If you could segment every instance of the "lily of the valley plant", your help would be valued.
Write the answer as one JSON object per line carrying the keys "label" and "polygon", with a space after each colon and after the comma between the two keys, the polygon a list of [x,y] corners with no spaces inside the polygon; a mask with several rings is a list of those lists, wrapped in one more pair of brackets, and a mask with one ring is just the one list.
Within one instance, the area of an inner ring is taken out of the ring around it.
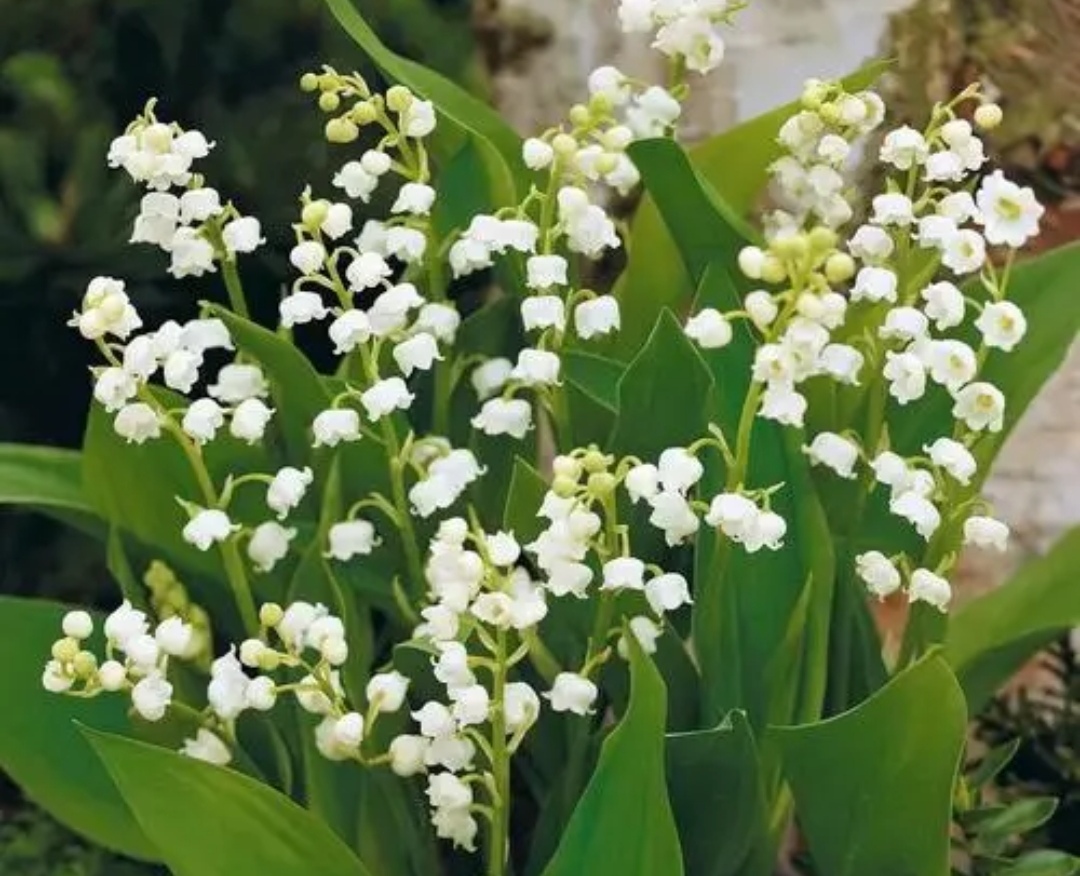
{"label": "lily of the valley plant", "polygon": [[[1078,316],[1060,307],[1073,254],[1018,264],[1045,211],[1030,191],[988,167],[981,135],[999,125],[1003,111],[972,86],[916,127],[891,127],[868,72],[843,82],[809,81],[796,104],[687,151],[677,144],[680,117],[695,80],[719,66],[738,4],[720,0],[621,0],[618,21],[670,59],[670,81],[647,84],[608,66],[593,71],[564,123],[520,142],[488,107],[384,49],[344,0],[329,4],[396,85],[378,93],[363,77],[326,68],[300,78],[341,167],[327,187],[277,179],[300,193],[281,287],[247,283],[245,266],[273,234],[203,173],[213,136],[181,125],[153,100],[112,144],[106,162],[142,191],[130,242],[155,249],[182,291],[185,278],[218,274],[229,305],[192,302],[190,320],[151,325],[124,286],[124,265],[91,280],[69,323],[98,353],[78,508],[61,509],[104,537],[124,602],[108,614],[5,601],[2,614],[46,662],[39,690],[5,709],[0,759],[27,791],[95,840],[186,874],[757,874],[768,875],[796,820],[820,874],[948,874],[951,810],[968,711],[1066,618],[990,631],[973,647],[971,629],[947,624],[958,557],[965,546],[1004,551],[1010,531],[978,492],[1005,434],[1071,342]],[[885,600],[911,606],[901,636],[880,639],[868,607]],[[852,166],[869,158],[884,168],[885,189],[867,195],[852,184]],[[612,217],[643,185],[649,192],[628,225]],[[5,674],[37,675],[38,665],[24,649]]]}

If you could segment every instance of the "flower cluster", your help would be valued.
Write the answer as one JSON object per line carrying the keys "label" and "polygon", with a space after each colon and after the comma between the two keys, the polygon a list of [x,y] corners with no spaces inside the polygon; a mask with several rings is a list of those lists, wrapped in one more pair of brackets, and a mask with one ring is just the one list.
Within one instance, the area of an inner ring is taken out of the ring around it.
{"label": "flower cluster", "polygon": [[623,31],[629,33],[646,33],[654,35],[653,48],[691,70],[705,74],[716,68],[724,59],[725,47],[718,25],[730,23],[733,14],[745,5],[731,0],[620,0],[618,14]]}

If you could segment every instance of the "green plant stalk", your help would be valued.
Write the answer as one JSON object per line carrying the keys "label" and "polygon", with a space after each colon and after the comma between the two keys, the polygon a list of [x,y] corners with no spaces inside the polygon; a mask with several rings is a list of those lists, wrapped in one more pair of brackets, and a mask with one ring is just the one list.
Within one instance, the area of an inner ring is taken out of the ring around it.
{"label": "green plant stalk", "polygon": [[491,748],[491,763],[494,785],[488,865],[488,876],[505,876],[509,855],[509,834],[511,799],[510,774],[510,754],[507,741],[505,710],[505,694],[507,678],[507,632],[500,628],[497,634],[494,658],[491,718],[492,737]]}
{"label": "green plant stalk", "polygon": [[228,295],[230,306],[235,313],[245,319],[251,319],[242,283],[235,260],[225,257],[221,259],[222,271],[222,276]]}
{"label": "green plant stalk", "polygon": [[390,416],[383,416],[380,421],[382,436],[388,452],[392,500],[398,512],[401,525],[401,534],[413,595],[419,594],[423,587],[424,576],[418,540],[409,507],[404,479],[405,461],[402,457],[402,446],[398,438],[397,432]]}

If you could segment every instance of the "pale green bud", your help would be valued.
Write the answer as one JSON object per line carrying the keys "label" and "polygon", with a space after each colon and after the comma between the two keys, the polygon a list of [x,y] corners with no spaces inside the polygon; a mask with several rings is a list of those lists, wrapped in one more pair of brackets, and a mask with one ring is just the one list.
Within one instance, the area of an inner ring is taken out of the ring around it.
{"label": "pale green bud", "polygon": [[359,137],[359,128],[354,122],[348,119],[336,118],[328,121],[325,128],[325,135],[327,140],[332,143],[345,144],[353,142]]}
{"label": "pale green bud", "polygon": [[560,133],[553,138],[551,144],[555,152],[562,157],[565,158],[572,156],[577,152],[578,146],[577,140],[573,137],[564,133]]}
{"label": "pale green bud", "polygon": [[403,112],[408,109],[414,99],[412,92],[404,86],[397,85],[390,88],[386,94],[386,103],[388,108],[392,111],[399,113]]}
{"label": "pale green bud", "polygon": [[563,476],[558,476],[554,478],[552,485],[552,490],[559,498],[570,498],[576,494],[578,487],[577,479],[570,478]]}
{"label": "pale green bud", "polygon": [[846,282],[855,276],[857,269],[855,261],[851,256],[845,253],[836,253],[827,260],[825,267],[825,276],[830,284],[840,284]]}
{"label": "pale green bud", "polygon": [[335,92],[323,92],[318,99],[318,104],[321,110],[328,113],[336,111],[340,106],[340,99]]}
{"label": "pale green bud", "polygon": [[304,206],[302,211],[301,218],[302,224],[307,228],[313,231],[319,228],[325,220],[328,214],[330,205],[328,201],[320,199],[312,201]]}
{"label": "pale green bud", "polygon": [[587,484],[588,490],[593,496],[600,497],[608,496],[615,491],[618,482],[616,478],[611,474],[607,472],[598,472],[590,475]]}
{"label": "pale green bud", "polygon": [[266,603],[260,608],[259,615],[260,622],[264,627],[271,628],[275,627],[280,623],[284,616],[284,612],[281,606],[275,603]]}
{"label": "pale green bud", "polygon": [[53,658],[62,663],[68,663],[74,660],[81,650],[80,645],[78,640],[71,637],[65,637],[54,642],[51,651]]}
{"label": "pale green bud", "polygon": [[787,272],[785,267],[781,260],[772,254],[767,254],[762,266],[761,279],[767,283],[775,285],[783,282],[787,277]]}
{"label": "pale green bud", "polygon": [[574,126],[581,127],[589,125],[592,120],[592,115],[588,107],[582,104],[576,104],[569,110],[569,120]]}
{"label": "pale green bud", "polygon": [[82,679],[87,679],[91,677],[96,673],[97,667],[97,660],[94,654],[88,651],[80,651],[75,656],[73,660],[73,668],[76,675]]}
{"label": "pale green bud", "polygon": [[312,72],[307,72],[301,76],[299,85],[302,91],[307,92],[313,92],[319,89],[319,76]]}

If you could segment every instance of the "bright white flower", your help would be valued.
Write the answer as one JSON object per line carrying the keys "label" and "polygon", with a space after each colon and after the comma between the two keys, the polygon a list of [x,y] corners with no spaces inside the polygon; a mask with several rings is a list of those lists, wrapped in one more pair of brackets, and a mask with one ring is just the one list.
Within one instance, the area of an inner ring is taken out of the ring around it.
{"label": "bright white flower", "polygon": [[350,520],[334,524],[328,532],[328,550],[326,556],[345,562],[356,556],[369,555],[379,543],[374,526],[367,520]]}
{"label": "bright white flower", "polygon": [[371,677],[366,687],[366,697],[370,707],[381,713],[394,713],[400,710],[404,704],[410,680],[396,670],[387,673],[377,674]]}
{"label": "bright white flower", "polygon": [[395,214],[407,213],[412,215],[423,216],[429,215],[435,201],[436,193],[432,187],[425,184],[411,182],[403,185],[396,200],[391,208],[391,212]]}
{"label": "bright white flower", "polygon": [[659,616],[669,612],[675,611],[685,605],[692,604],[688,583],[684,576],[676,573],[667,573],[651,578],[645,585],[645,596],[653,612]]}
{"label": "bright white flower", "polygon": [[145,720],[151,722],[158,722],[164,717],[172,698],[173,686],[157,671],[153,671],[135,684],[131,691],[132,705],[136,712]]}
{"label": "bright white flower", "polygon": [[490,707],[490,698],[485,686],[474,684],[469,686],[455,690],[452,695],[453,703],[451,711],[455,719],[461,727],[480,724],[487,720]]}
{"label": "bright white flower", "polygon": [[450,735],[456,732],[456,723],[448,707],[441,703],[431,701],[426,703],[417,711],[411,713],[411,717],[419,724],[421,735],[432,739]]}
{"label": "bright white flower", "polygon": [[759,414],[762,418],[773,420],[782,424],[798,428],[802,427],[808,403],[804,396],[785,383],[775,383],[767,385],[762,397]]}
{"label": "bright white flower", "polygon": [[261,233],[261,226],[258,219],[251,217],[241,217],[226,223],[222,230],[222,239],[229,252],[234,254],[253,252],[266,241]]}
{"label": "bright white flower", "polygon": [[822,373],[827,375],[841,383],[852,385],[858,385],[858,378],[865,360],[863,354],[853,347],[842,344],[828,344],[820,353],[818,359],[818,365]]}
{"label": "bright white flower", "polygon": [[939,201],[936,210],[939,215],[949,218],[958,225],[962,224],[978,216],[979,210],[971,194],[965,191],[949,193]]}
{"label": "bright white flower", "polygon": [[549,328],[554,328],[561,332],[565,327],[565,308],[563,300],[559,296],[549,295],[528,297],[521,303],[521,310],[524,327],[527,331],[542,330]]}
{"label": "bright white flower", "polygon": [[639,559],[632,557],[619,557],[605,563],[603,567],[603,584],[601,589],[608,590],[644,590],[644,584],[645,564]]}
{"label": "bright white flower", "polygon": [[740,250],[737,260],[741,272],[748,278],[754,280],[761,280],[766,259],[766,255],[761,248],[754,246],[748,246]]}
{"label": "bright white flower", "polygon": [[540,699],[536,692],[529,684],[522,682],[509,682],[504,689],[504,707],[506,730],[508,735],[522,733],[534,724],[540,714]]}
{"label": "bright white flower", "polygon": [[665,490],[651,499],[650,503],[652,510],[649,520],[650,524],[664,531],[667,544],[673,546],[683,543],[698,531],[700,523],[689,502],[681,492]]}
{"label": "bright white flower", "polygon": [[511,374],[511,379],[518,381],[529,387],[558,385],[561,361],[558,355],[548,351],[529,348],[525,348],[519,352],[518,361]]}
{"label": "bright white flower", "polygon": [[333,177],[332,184],[336,187],[343,190],[349,198],[358,199],[367,204],[378,186],[378,177],[366,170],[361,162],[353,160],[346,163]]}
{"label": "bright white flower", "polygon": [[1009,352],[1022,340],[1027,330],[1027,321],[1022,311],[1011,301],[989,302],[975,321],[975,325],[981,333],[986,346]]}
{"label": "bright white flower", "polygon": [[643,498],[649,500],[653,499],[660,491],[660,474],[658,468],[651,464],[640,464],[630,469],[625,476],[624,484],[632,502],[636,503]]}
{"label": "bright white flower", "polygon": [[943,250],[957,234],[959,229],[956,223],[948,217],[937,215],[930,215],[920,219],[915,237],[921,247]]}
{"label": "bright white flower", "polygon": [[761,512],[754,502],[741,494],[733,493],[722,493],[713,498],[705,521],[711,526],[720,528],[723,533],[733,540],[739,542],[743,541],[752,530]]}
{"label": "bright white flower", "polygon": [[346,267],[346,277],[351,291],[358,292],[378,286],[385,279],[391,276],[393,272],[383,256],[374,252],[362,252]]}
{"label": "bright white flower", "polygon": [[684,494],[700,480],[704,473],[704,468],[701,462],[685,448],[677,447],[667,449],[662,452],[658,464],[658,470],[660,482],[666,490],[676,491]]}
{"label": "bright white flower", "polygon": [[94,387],[94,398],[103,405],[106,411],[114,412],[120,409],[133,397],[137,394],[138,385],[134,377],[122,368],[111,367],[102,370],[98,375]]}
{"label": "bright white flower", "polygon": [[414,98],[400,115],[399,122],[402,131],[407,137],[418,138],[426,137],[434,131],[437,122],[434,104],[429,101]]}
{"label": "bright white flower", "polygon": [[714,308],[706,308],[701,310],[687,321],[685,328],[685,334],[704,349],[719,349],[728,345],[733,338],[733,330],[731,325],[724,315]]}
{"label": "bright white flower", "polygon": [[505,358],[493,358],[485,361],[472,371],[471,382],[480,400],[484,400],[501,391],[509,380],[514,364]]}
{"label": "bright white flower", "polygon": [[592,71],[587,78],[588,91],[591,96],[601,96],[607,99],[613,107],[620,107],[628,102],[632,93],[632,86],[626,75],[613,66],[602,66]]}
{"label": "bright white flower", "polygon": [[853,441],[835,433],[825,432],[816,435],[810,445],[802,448],[813,465],[824,465],[843,478],[852,479],[856,477],[854,468],[859,458],[859,447]]}
{"label": "bright white flower", "polygon": [[194,738],[186,738],[179,753],[190,758],[219,766],[226,766],[232,761],[232,754],[228,746],[216,735],[205,728],[199,728]]}
{"label": "bright white flower", "polygon": [[325,305],[321,296],[315,292],[301,290],[293,293],[284,298],[279,305],[280,324],[287,329],[296,325],[305,324],[325,318],[329,312]]}
{"label": "bright white flower", "polygon": [[338,316],[331,324],[329,330],[329,337],[335,345],[334,353],[338,355],[344,355],[352,351],[359,345],[367,342],[371,337],[371,329],[370,322],[366,313],[356,309],[350,309]]}
{"label": "bright white flower", "polygon": [[835,167],[842,167],[847,161],[851,152],[851,144],[843,137],[833,134],[828,134],[823,137],[818,145],[816,153],[818,158]]}
{"label": "bright white flower", "polygon": [[742,544],[747,553],[754,553],[763,549],[777,551],[783,547],[783,541],[787,531],[787,524],[783,517],[771,511],[763,511],[756,516],[748,530],[743,536]]}
{"label": "bright white flower", "polygon": [[461,318],[456,308],[451,305],[434,302],[422,305],[413,327],[415,331],[425,332],[435,337],[438,341],[449,344],[453,343],[461,323]]}
{"label": "bright white flower", "polygon": [[393,256],[405,263],[410,264],[416,263],[422,260],[427,249],[428,242],[424,233],[417,229],[395,226],[386,229],[386,255]]}
{"label": "bright white flower", "polygon": [[907,352],[899,353],[888,351],[886,355],[886,363],[883,373],[889,384],[889,394],[903,405],[919,399],[925,394],[927,382],[926,368],[922,360],[916,354]]}
{"label": "bright white flower", "polygon": [[952,477],[963,485],[968,485],[977,470],[977,464],[975,459],[968,449],[962,444],[952,439],[946,438],[941,438],[928,445],[924,446],[924,450],[929,456],[934,465],[945,470]]}
{"label": "bright white flower", "polygon": [[[664,631],[650,618],[643,616],[638,616],[629,620],[628,625],[630,632],[638,642],[644,653],[649,654],[655,654],[657,647],[656,643]],[[616,651],[624,659],[629,659],[630,649],[625,633],[618,639]]]}
{"label": "bright white flower", "polygon": [[999,169],[984,179],[977,195],[979,213],[976,220],[983,224],[986,240],[993,245],[1004,245],[1014,248],[1020,248],[1039,233],[1039,223],[1045,211],[1030,187],[1021,187],[1009,181]]}
{"label": "bright white flower", "polygon": [[436,340],[432,335],[425,332],[421,332],[397,344],[393,349],[393,356],[398,366],[406,377],[410,377],[415,370],[425,371],[430,370],[436,360],[441,360]]}
{"label": "bright white flower", "polygon": [[225,541],[241,528],[238,524],[233,524],[225,512],[217,509],[198,509],[191,517],[189,521],[182,530],[182,535],[185,541],[202,551],[207,551],[215,543],[221,543]]}
{"label": "bright white flower", "polygon": [[107,640],[121,649],[126,651],[129,643],[148,632],[149,626],[146,616],[143,612],[134,608],[126,598],[120,606],[106,617],[103,628]]}
{"label": "bright white flower", "polygon": [[127,670],[121,662],[114,660],[108,660],[101,664],[97,672],[97,679],[103,690],[114,692],[121,690],[127,682]]}
{"label": "bright white flower", "polygon": [[117,414],[114,420],[114,428],[118,435],[130,443],[141,444],[148,440],[158,438],[161,434],[162,422],[155,410],[145,403],[137,402],[123,406]]}
{"label": "bright white flower", "polygon": [[587,678],[571,672],[561,672],[556,676],[551,691],[542,695],[549,700],[552,710],[558,712],[570,712],[584,716],[592,713],[594,704],[599,694],[597,686]]}
{"label": "bright white flower", "polygon": [[176,232],[172,239],[170,248],[171,260],[168,271],[176,280],[191,276],[200,276],[215,270],[214,261],[215,252],[213,246],[203,237],[191,228],[181,227]]}
{"label": "bright white flower", "polygon": [[269,508],[277,514],[279,520],[285,519],[289,513],[299,505],[312,482],[315,476],[309,466],[301,470],[294,467],[287,466],[282,468],[276,473],[268,487],[266,497],[266,502]]}
{"label": "bright white flower", "polygon": [[1008,549],[1009,528],[1006,524],[993,518],[985,516],[971,516],[964,523],[964,543],[985,548],[991,548],[1004,553]]}
{"label": "bright white flower", "polygon": [[243,401],[235,408],[230,423],[229,431],[233,437],[250,444],[254,444],[262,439],[269,422],[275,412],[258,398],[250,398]]}
{"label": "bright white flower", "polygon": [[136,671],[140,673],[150,671],[156,667],[161,656],[161,649],[153,635],[145,634],[129,640],[125,646],[125,650]]}
{"label": "bright white flower", "polygon": [[958,275],[965,275],[977,272],[983,267],[986,261],[986,248],[984,238],[977,232],[967,229],[962,229],[947,242],[942,255],[942,263],[948,268]]}
{"label": "bright white flower", "polygon": [[892,131],[886,135],[880,154],[881,161],[891,165],[897,169],[905,171],[910,170],[913,166],[923,164],[929,156],[930,152],[929,147],[923,135],[909,126],[905,126]]}
{"label": "bright white flower", "polygon": [[399,376],[380,380],[362,393],[360,399],[370,420],[375,421],[397,410],[408,410],[415,398],[414,394],[409,391],[404,381]]}
{"label": "bright white flower", "polygon": [[76,327],[84,338],[93,340],[111,333],[123,340],[143,324],[126,294],[124,281],[109,277],[99,276],[90,281],[83,299],[81,311],[74,314],[68,325]]}
{"label": "bright white flower", "polygon": [[526,263],[527,277],[527,284],[529,288],[538,291],[545,291],[554,286],[566,286],[568,281],[568,263],[564,257],[556,255],[536,255],[529,258]]}
{"label": "bright white flower", "polygon": [[172,616],[162,621],[155,630],[154,638],[161,651],[171,656],[182,658],[190,656],[193,645],[197,643],[192,626],[186,623],[178,616]]}
{"label": "bright white flower", "polygon": [[670,57],[683,56],[688,69],[704,74],[713,70],[722,63],[725,52],[725,45],[719,33],[706,16],[688,12],[663,25],[658,32],[652,46]]}
{"label": "bright white flower", "polygon": [[46,665],[41,678],[42,688],[51,693],[59,694],[70,690],[74,683],[74,679],[58,660],[49,660]]}
{"label": "bright white flower", "polygon": [[353,750],[358,749],[364,737],[364,718],[359,713],[351,712],[336,719],[332,730],[336,743],[343,748]]}
{"label": "bright white flower", "polygon": [[760,329],[764,329],[771,325],[777,317],[779,310],[774,297],[768,292],[764,290],[756,290],[749,293],[744,300],[744,307],[754,325]]}
{"label": "bright white flower", "polygon": [[220,201],[220,195],[215,189],[207,187],[191,189],[182,193],[179,199],[179,219],[182,224],[201,223],[222,212],[223,208]]}
{"label": "bright white flower", "polygon": [[897,298],[898,277],[891,269],[869,266],[860,270],[851,293],[851,301],[869,301],[875,303],[883,301],[895,303]]}
{"label": "bright white flower", "polygon": [[203,361],[202,354],[181,348],[170,353],[163,363],[163,379],[168,387],[184,394],[189,393],[199,378],[199,370]]}
{"label": "bright white flower", "polygon": [[851,254],[869,264],[879,265],[887,261],[895,249],[895,244],[890,234],[883,229],[874,225],[863,225],[855,233],[849,242],[849,247]]}
{"label": "bright white flower", "polygon": [[509,567],[517,563],[522,549],[512,533],[500,532],[486,537],[486,546],[491,562],[497,567]]}
{"label": "bright white flower", "polygon": [[494,264],[491,247],[479,241],[466,236],[456,241],[451,247],[449,253],[449,260],[454,278],[459,278],[490,267]]}
{"label": "bright white flower", "polygon": [[658,86],[652,86],[633,99],[633,104],[626,110],[626,124],[632,130],[635,137],[644,138],[663,136],[673,127],[682,114],[682,105],[670,92]]}
{"label": "bright white flower", "polygon": [[65,636],[81,640],[87,639],[92,635],[94,627],[93,620],[90,614],[85,611],[77,610],[67,612],[62,619],[62,630]]}
{"label": "bright white flower", "polygon": [[877,551],[871,551],[856,556],[856,573],[866,584],[871,593],[880,599],[884,599],[901,588],[901,575],[892,561],[883,554]]}
{"label": "bright white flower", "polygon": [[950,339],[932,341],[926,348],[924,362],[928,364],[931,376],[934,381],[947,387],[950,391],[955,392],[975,378],[978,368],[977,356],[972,348],[961,341]]}
{"label": "bright white flower", "polygon": [[626,33],[647,33],[654,29],[656,21],[655,17],[656,5],[656,0],[619,0],[618,14],[622,30]]}
{"label": "bright white flower", "polygon": [[964,162],[960,156],[951,150],[943,150],[930,154],[925,163],[925,180],[932,182],[951,182],[955,183],[962,182],[966,174]]}
{"label": "bright white flower", "polygon": [[892,451],[882,451],[870,463],[875,475],[876,480],[884,485],[903,490],[910,478],[910,469],[905,459]]}
{"label": "bright white flower", "polygon": [[925,569],[916,569],[912,574],[908,592],[910,603],[924,602],[943,612],[946,611],[951,600],[952,592],[949,583],[943,578]]}
{"label": "bright white flower", "polygon": [[158,367],[158,358],[154,350],[154,342],[153,335],[144,335],[133,338],[126,346],[123,355],[123,370],[138,381],[146,381],[155,373]]}
{"label": "bright white flower", "polygon": [[947,282],[941,282],[930,285],[922,291],[921,296],[925,303],[924,311],[929,318],[934,321],[937,328],[942,331],[959,325],[963,322],[965,314],[965,302],[963,294],[954,284]]}
{"label": "bright white flower", "polygon": [[328,446],[334,447],[343,442],[352,442],[361,439],[361,424],[359,414],[353,409],[329,409],[319,413],[313,423],[314,447]]}
{"label": "bright white flower", "polygon": [[298,533],[296,529],[284,527],[272,520],[261,524],[254,529],[247,545],[247,554],[253,565],[259,572],[268,572],[287,555],[290,543]]}
{"label": "bright white flower", "polygon": [[512,399],[492,398],[485,402],[480,411],[471,421],[473,427],[488,435],[498,435],[507,434],[518,439],[524,438],[532,424],[532,409],[529,403],[520,399]]}
{"label": "bright white flower", "polygon": [[879,329],[879,337],[888,340],[894,340],[913,341],[925,337],[929,328],[929,322],[926,315],[912,307],[898,307],[889,311],[883,324]]}
{"label": "bright white flower", "polygon": [[554,150],[548,143],[537,138],[529,138],[524,142],[522,152],[523,160],[527,167],[533,170],[544,170],[552,164],[555,155]]}
{"label": "bright white flower", "polygon": [[404,734],[396,737],[391,741],[388,752],[390,757],[390,768],[397,775],[401,777],[408,777],[416,775],[424,771],[426,758],[431,742],[426,737]]}
{"label": "bright white flower", "polygon": [[332,203],[327,207],[325,216],[320,226],[323,233],[333,240],[342,237],[352,229],[353,221],[352,209],[348,204],[340,203]]}
{"label": "bright white flower", "polygon": [[914,207],[910,198],[900,193],[887,193],[873,197],[873,222],[878,225],[906,227],[911,225],[915,220]]}
{"label": "bright white flower", "polygon": [[941,523],[940,513],[931,501],[917,492],[908,490],[893,496],[890,502],[890,511],[895,515],[908,520],[925,540],[929,540],[937,530]]}
{"label": "bright white flower", "polygon": [[217,382],[208,388],[209,394],[224,404],[238,404],[248,399],[267,396],[269,389],[269,385],[261,369],[255,365],[233,363],[223,367],[218,374]]}

